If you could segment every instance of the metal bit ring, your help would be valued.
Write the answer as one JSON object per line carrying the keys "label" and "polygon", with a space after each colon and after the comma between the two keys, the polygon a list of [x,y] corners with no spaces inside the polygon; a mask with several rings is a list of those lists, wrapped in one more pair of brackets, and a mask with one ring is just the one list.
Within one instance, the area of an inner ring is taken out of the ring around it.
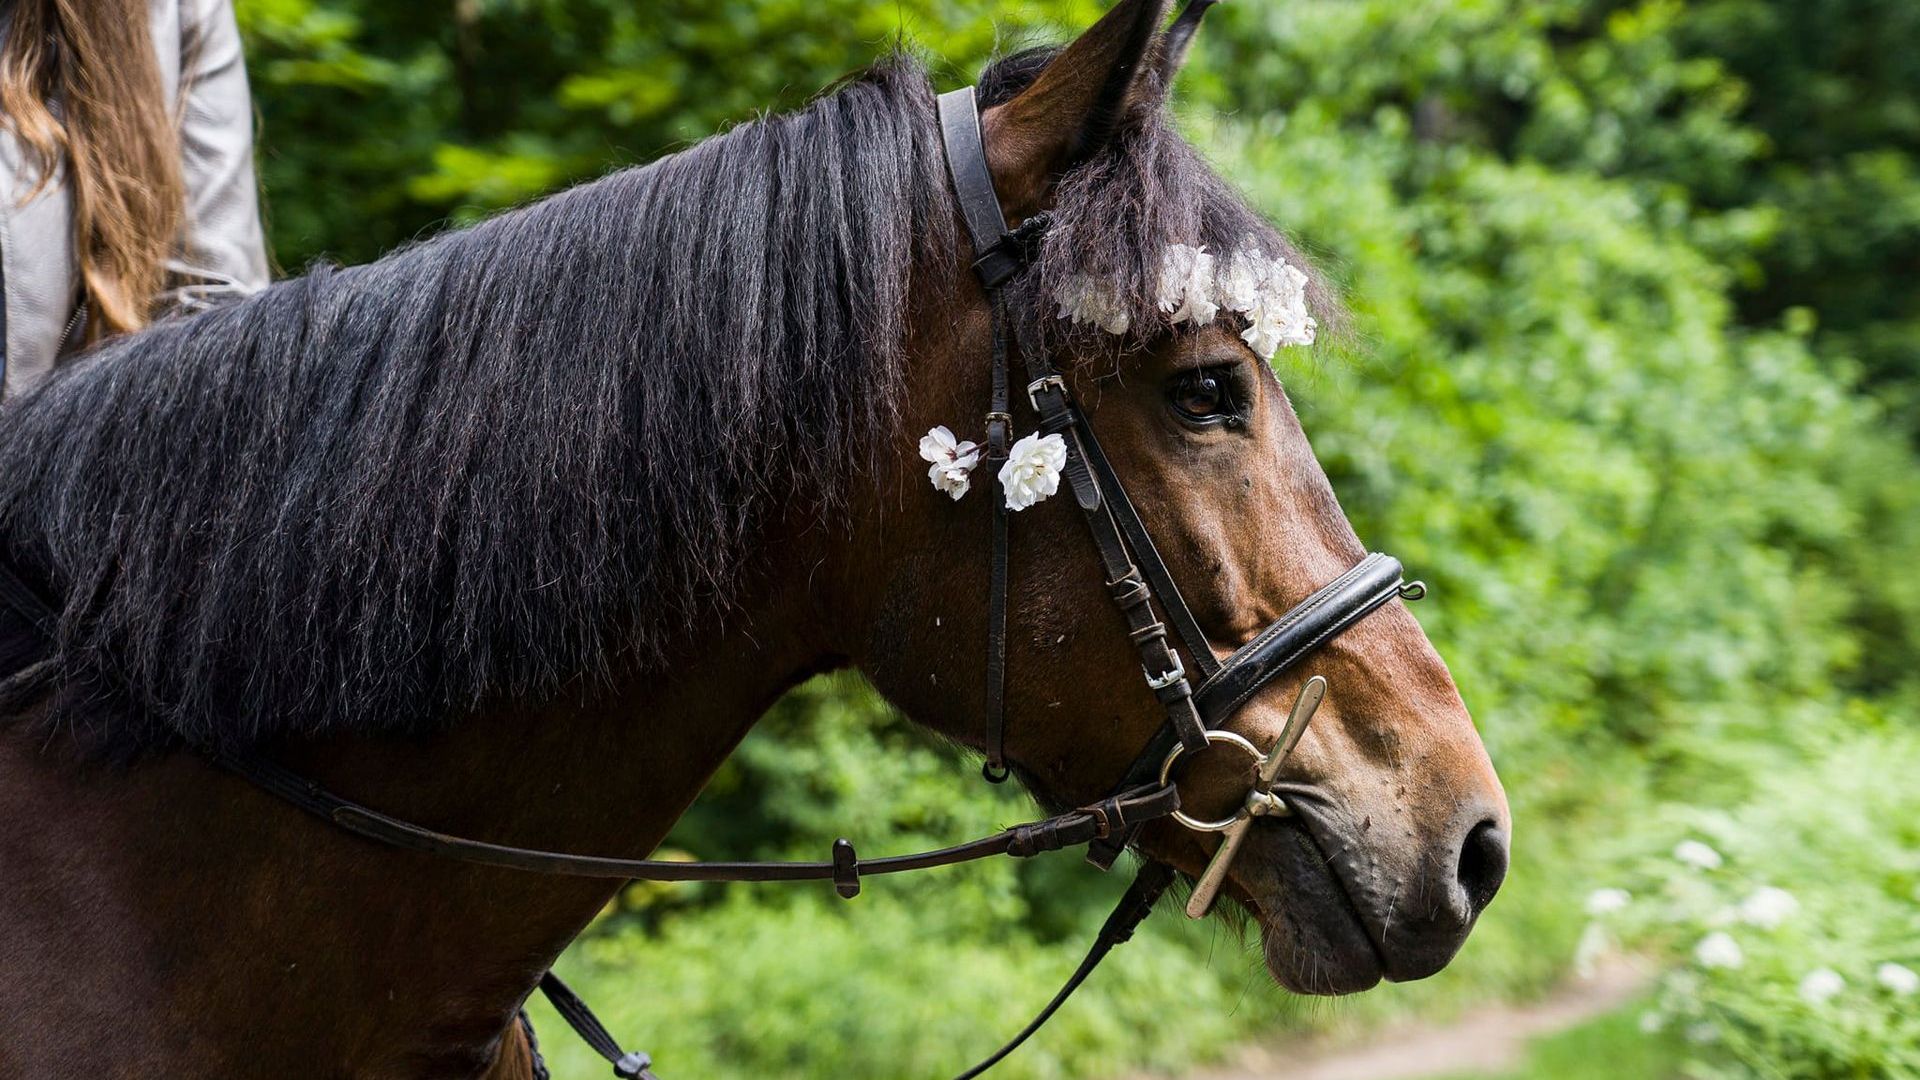
{"label": "metal bit ring", "polygon": [[[1224,832],[1239,820],[1245,809],[1240,807],[1230,816],[1213,821],[1198,819],[1178,810],[1171,815],[1176,821],[1192,830],[1202,832]],[[1263,761],[1266,755],[1247,739],[1237,733],[1220,729],[1209,729],[1204,733],[1208,744],[1225,743],[1241,749],[1254,759],[1256,763]],[[1171,770],[1176,761],[1187,751],[1183,744],[1176,744],[1164,761],[1159,772],[1159,783],[1168,784]]]}

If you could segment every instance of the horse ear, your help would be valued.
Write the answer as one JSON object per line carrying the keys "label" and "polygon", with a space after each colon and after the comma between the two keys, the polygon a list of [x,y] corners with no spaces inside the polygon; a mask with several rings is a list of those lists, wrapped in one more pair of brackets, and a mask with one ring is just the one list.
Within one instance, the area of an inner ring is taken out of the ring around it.
{"label": "horse ear", "polygon": [[1048,63],[1031,85],[1007,102],[982,113],[982,130],[989,167],[1008,217],[1017,220],[1041,209],[1056,177],[1105,146],[1113,136],[1146,70],[1169,0],[1122,0]]}
{"label": "horse ear", "polygon": [[1195,34],[1207,12],[1219,0],[1187,0],[1185,7],[1162,38],[1159,67],[1162,92],[1168,91],[1190,52]]}

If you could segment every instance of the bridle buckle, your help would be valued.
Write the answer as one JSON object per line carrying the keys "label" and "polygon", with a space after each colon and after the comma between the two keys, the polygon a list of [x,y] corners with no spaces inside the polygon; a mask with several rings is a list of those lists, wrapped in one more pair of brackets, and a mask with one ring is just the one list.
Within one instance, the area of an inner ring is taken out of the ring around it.
{"label": "bridle buckle", "polygon": [[1172,686],[1185,679],[1187,673],[1177,653],[1172,654],[1174,664],[1173,669],[1156,676],[1144,668],[1142,670],[1149,688],[1157,692]]}
{"label": "bridle buckle", "polygon": [[1047,375],[1030,383],[1027,388],[1028,399],[1035,411],[1039,412],[1041,408],[1037,399],[1041,392],[1049,388],[1053,389],[1064,395],[1066,391],[1066,384],[1063,375],[1056,373]]}

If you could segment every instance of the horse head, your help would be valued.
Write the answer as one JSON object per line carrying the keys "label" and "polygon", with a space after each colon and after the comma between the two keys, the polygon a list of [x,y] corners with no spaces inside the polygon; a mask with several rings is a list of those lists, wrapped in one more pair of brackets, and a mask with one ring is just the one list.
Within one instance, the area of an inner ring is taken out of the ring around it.
{"label": "horse head", "polygon": [[[1067,48],[1020,53],[989,68],[980,84],[980,134],[1004,219],[1014,226],[1048,215],[1034,264],[1005,285],[1007,350],[1040,350],[1065,379],[1213,653],[1223,659],[1365,556],[1269,360],[1278,337],[1302,342],[1338,314],[1295,248],[1256,217],[1168,126],[1165,93],[1205,3],[1196,3],[1163,35],[1164,3],[1125,0]],[[1113,789],[1165,718],[1109,596],[1109,577],[1067,492],[1009,514],[1004,734],[995,733],[978,688],[996,681],[987,656],[990,530],[1001,491],[988,468],[929,476],[912,443],[932,427],[948,427],[957,442],[987,443],[994,302],[965,267],[980,254],[957,242],[948,265],[923,272],[909,362],[914,381],[893,439],[899,464],[865,503],[850,568],[864,619],[848,652],[907,714],[991,755],[999,752],[1044,803],[1085,804]],[[1502,789],[1447,668],[1404,603],[1398,599],[1323,642],[1295,669],[1254,695],[1226,724],[1255,748],[1273,747],[1307,678],[1324,677],[1332,692],[1277,780],[1290,814],[1262,817],[1229,868],[1224,886],[1260,926],[1268,968],[1284,986],[1309,993],[1342,993],[1436,973],[1456,952],[1506,874],[1510,817]],[[1176,770],[1188,812],[1208,819],[1232,814],[1249,787],[1256,759],[1222,745]],[[1142,851],[1198,877],[1220,840],[1171,821],[1157,821],[1139,837]],[[1295,289],[1292,316],[1233,300],[1234,275],[1269,276],[1276,294]],[[1010,419],[1015,432],[1039,434],[1044,420],[1016,385]]]}

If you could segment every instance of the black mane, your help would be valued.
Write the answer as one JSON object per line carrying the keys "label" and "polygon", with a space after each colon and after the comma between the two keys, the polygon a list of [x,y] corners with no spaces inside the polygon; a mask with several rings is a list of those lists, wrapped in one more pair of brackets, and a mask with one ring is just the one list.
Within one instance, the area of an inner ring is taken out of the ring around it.
{"label": "black mane", "polygon": [[902,377],[909,273],[930,251],[947,260],[953,220],[928,81],[916,64],[894,59],[793,114],[752,123],[643,168],[631,169],[354,269],[318,269],[235,305],[109,343],[0,415],[0,517],[8,550],[67,596],[58,663],[70,674],[129,695],[155,736],[213,743],[346,728],[417,729],[496,696],[543,698],[625,662],[652,663],[690,622],[726,605],[754,535],[772,501],[794,493],[831,507],[872,431],[889,429]]}
{"label": "black mane", "polygon": [[[550,700],[625,668],[644,669],[734,600],[768,512],[786,498],[831,510],[871,453],[909,452],[871,437],[895,427],[913,273],[950,258],[956,227],[927,77],[916,63],[895,57],[794,114],[745,125],[680,153],[351,269],[319,268],[246,301],[108,343],[0,413],[0,542],[11,559],[66,597],[53,673],[85,691],[125,700],[108,733],[118,745],[241,745],[293,735],[424,730],[494,699]],[[1150,290],[1162,246],[1273,235],[1170,129],[1158,105],[1131,118],[1111,151],[1062,179],[1061,231],[1017,293],[1041,336],[1055,332],[1043,285],[1086,264]],[[1002,60],[982,80],[989,103],[1029,82],[1043,53]]]}

